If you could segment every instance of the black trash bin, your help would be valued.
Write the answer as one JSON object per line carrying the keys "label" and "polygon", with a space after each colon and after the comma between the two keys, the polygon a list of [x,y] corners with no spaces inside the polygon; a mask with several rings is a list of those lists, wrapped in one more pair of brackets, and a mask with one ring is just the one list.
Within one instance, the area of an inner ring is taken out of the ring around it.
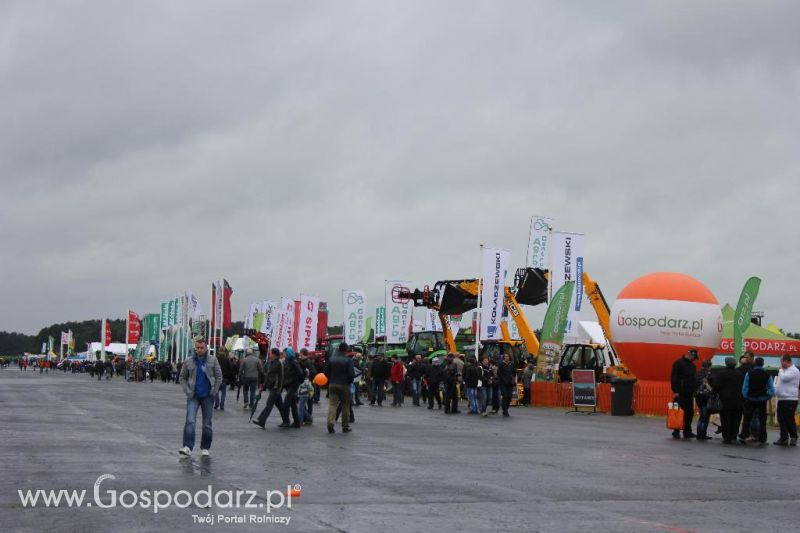
{"label": "black trash bin", "polygon": [[635,379],[613,378],[610,380],[611,388],[611,416],[630,416],[634,414],[633,405],[633,392]]}

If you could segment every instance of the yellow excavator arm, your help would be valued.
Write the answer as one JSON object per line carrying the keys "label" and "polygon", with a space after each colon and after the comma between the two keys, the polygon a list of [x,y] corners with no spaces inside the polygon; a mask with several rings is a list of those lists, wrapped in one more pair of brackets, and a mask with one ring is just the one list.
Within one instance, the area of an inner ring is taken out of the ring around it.
{"label": "yellow excavator arm", "polygon": [[505,287],[505,297],[504,302],[509,314],[515,322],[529,353],[535,357],[539,350],[540,344],[520,307],[514,294],[509,287]]}
{"label": "yellow excavator arm", "polygon": [[585,270],[582,276],[584,291],[594,309],[601,327],[608,343],[608,350],[611,357],[611,365],[607,372],[611,376],[630,378],[635,378],[633,374],[624,364],[619,357],[615,349],[610,327],[610,309],[597,282],[592,279]]}

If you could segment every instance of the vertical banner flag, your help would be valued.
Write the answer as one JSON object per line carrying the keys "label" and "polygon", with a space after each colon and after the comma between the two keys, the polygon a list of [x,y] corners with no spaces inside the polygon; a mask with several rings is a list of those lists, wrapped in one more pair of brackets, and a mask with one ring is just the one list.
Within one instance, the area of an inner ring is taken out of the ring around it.
{"label": "vertical banner flag", "polygon": [[299,333],[301,326],[300,318],[301,304],[300,300],[294,300],[294,316],[291,343],[291,347],[295,350],[299,350],[300,346],[299,341]]}
{"label": "vertical banner flag", "polygon": [[232,288],[226,279],[223,279],[223,307],[222,311],[223,323],[223,327],[227,328],[231,327],[232,323],[231,310],[231,297],[233,293],[233,289]]}
{"label": "vertical banner flag", "polygon": [[69,336],[67,332],[62,331],[61,334],[60,345],[68,345],[69,343]]}
{"label": "vertical banner flag", "polygon": [[161,303],[160,326],[161,330],[166,330],[168,326],[168,301],[162,301]]}
{"label": "vertical banner flag", "polygon": [[449,315],[447,317],[448,323],[454,340],[461,328],[461,326],[463,315]]}
{"label": "vertical banner flag", "polygon": [[577,337],[579,333],[579,318],[584,291],[582,277],[584,265],[584,234],[561,232],[552,232],[550,243],[550,263],[551,287],[553,294],[568,282],[574,281],[576,285],[572,295],[572,300],[566,326],[565,336],[569,338]]}
{"label": "vertical banner flag", "polygon": [[55,339],[51,336],[49,336],[48,339],[48,347],[47,352],[48,354],[53,352],[54,351],[54,347]]}
{"label": "vertical banner flag", "polygon": [[254,325],[255,317],[259,309],[259,303],[251,303],[249,310],[244,322],[244,329],[249,330],[254,329]]}
{"label": "vertical banner flag", "polygon": [[301,294],[300,299],[300,305],[299,324],[297,328],[298,334],[298,349],[306,349],[310,351],[316,350],[317,336],[317,326],[320,298],[316,296],[312,296]]}
{"label": "vertical banner flag", "polygon": [[373,317],[368,316],[365,322],[364,335],[360,342],[366,344],[370,342],[370,339],[373,335]]}
{"label": "vertical banner flag", "polygon": [[365,332],[366,304],[365,292],[362,290],[356,290],[346,289],[342,291],[344,326],[343,332],[344,336],[344,341],[349,345],[358,343],[363,337]]}
{"label": "vertical banner flag", "polygon": [[482,247],[482,274],[480,320],[480,340],[499,340],[501,336],[501,323],[504,306],[505,290],[505,284],[511,252],[501,249]]}
{"label": "vertical banner flag", "polygon": [[746,282],[741,292],[734,317],[734,349],[735,357],[737,361],[742,355],[745,350],[745,342],[744,333],[750,325],[751,321],[753,305],[760,289],[761,279],[757,277],[751,277]]}
{"label": "vertical banner flag", "polygon": [[277,308],[276,302],[269,300],[261,301],[260,309],[261,319],[259,326],[258,331],[272,340],[277,340],[275,337],[276,333],[275,330],[279,311]]}
{"label": "vertical banner flag", "polygon": [[170,327],[175,324],[175,300],[171,298],[168,302],[168,307],[167,326]]}
{"label": "vertical banner flag", "polygon": [[281,350],[290,346],[291,341],[293,337],[294,322],[294,299],[283,297],[281,300],[281,305],[280,318],[278,322],[278,330],[276,333],[276,337],[277,347]]}
{"label": "vertical banner flag", "polygon": [[553,297],[547,309],[542,327],[540,348],[537,357],[537,379],[547,381],[555,381],[556,375],[557,360],[562,345],[572,298],[576,283],[575,281],[569,281],[558,290]]}
{"label": "vertical banner flag", "polygon": [[425,311],[423,329],[425,331],[436,331],[441,332],[442,328],[438,313],[435,309],[427,309],[426,307]]}
{"label": "vertical banner flag", "polygon": [[317,338],[319,339],[327,337],[328,317],[328,313],[327,302],[320,301],[319,306],[318,316],[317,333]]}
{"label": "vertical banner flag", "polygon": [[128,311],[128,335],[127,344],[138,344],[140,339],[141,333],[141,323],[138,314],[132,311]]}
{"label": "vertical banner flag", "polygon": [[[211,317],[209,325],[211,332],[210,336],[213,337],[215,336],[215,332],[217,325],[216,317],[218,316],[217,311],[217,304],[219,296],[219,292],[217,289],[218,281],[216,282],[212,282],[211,299]],[[209,338],[209,344],[211,341]]]}
{"label": "vertical banner flag", "polygon": [[376,308],[375,333],[376,342],[378,336],[384,336],[386,333],[386,323],[385,312],[386,308],[382,306]]}
{"label": "vertical banner flag", "polygon": [[189,306],[189,311],[192,321],[197,321],[202,313],[202,308],[199,299],[195,296],[193,292],[188,292]]}
{"label": "vertical banner flag", "polygon": [[396,301],[393,295],[397,289],[409,289],[412,283],[408,281],[391,281],[387,280],[385,283],[385,307],[386,311],[385,316],[386,342],[390,344],[405,344],[409,338],[409,331],[412,321],[412,304],[408,301]]}
{"label": "vertical banner flag", "polygon": [[541,216],[533,216],[531,219],[529,235],[529,241],[527,253],[527,266],[533,268],[539,268],[543,270],[548,269],[547,254],[550,236],[554,223],[554,219]]}
{"label": "vertical banner flag", "polygon": [[111,344],[112,340],[112,335],[110,322],[108,320],[104,319],[104,338],[105,346],[107,346]]}

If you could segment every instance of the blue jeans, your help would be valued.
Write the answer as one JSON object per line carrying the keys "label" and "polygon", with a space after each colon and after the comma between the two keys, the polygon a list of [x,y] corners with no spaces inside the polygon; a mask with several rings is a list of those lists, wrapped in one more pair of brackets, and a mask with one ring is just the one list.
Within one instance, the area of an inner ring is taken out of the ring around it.
{"label": "blue jeans", "polygon": [[477,387],[467,387],[466,390],[467,397],[469,409],[470,413],[479,413],[479,408],[477,398]]}
{"label": "blue jeans", "polygon": [[302,395],[297,398],[299,413],[299,422],[302,424],[307,420],[311,418],[310,414],[308,410],[309,399],[308,395]]}
{"label": "blue jeans", "polygon": [[224,382],[218,391],[214,398],[214,408],[220,408],[224,409],[226,396],[227,386]]}
{"label": "blue jeans", "polygon": [[186,415],[183,438],[183,445],[190,449],[194,449],[195,439],[195,427],[198,408],[202,410],[202,426],[201,449],[210,449],[212,438],[212,420],[214,397],[210,395],[200,399],[196,395],[191,398],[187,398]]}
{"label": "blue jeans", "polygon": [[486,387],[481,387],[477,389],[478,404],[480,413],[484,413],[486,410],[487,401],[486,392]]}
{"label": "blue jeans", "polygon": [[701,437],[705,437],[707,434],[707,430],[709,422],[710,415],[707,402],[701,405],[698,401],[698,418],[696,426],[696,434]]}
{"label": "blue jeans", "polygon": [[420,399],[421,383],[419,378],[411,378],[410,382],[412,394],[412,400],[414,405],[420,405]]}

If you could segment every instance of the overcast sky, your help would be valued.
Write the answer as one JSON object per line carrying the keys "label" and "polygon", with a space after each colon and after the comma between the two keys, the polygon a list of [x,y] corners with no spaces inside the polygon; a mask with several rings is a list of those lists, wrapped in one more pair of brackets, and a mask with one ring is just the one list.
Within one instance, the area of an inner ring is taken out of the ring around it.
{"label": "overcast sky", "polygon": [[[7,1],[0,2],[0,301],[0,329],[33,333],[52,322],[122,316],[129,307],[141,313],[158,311],[159,301],[189,288],[208,303],[211,280],[225,276],[233,287],[234,318],[242,319],[251,301],[309,292],[332,302],[332,322],[341,321],[341,288],[363,288],[374,305],[381,299],[384,279],[409,279],[419,286],[443,279],[478,275],[480,243],[511,249],[513,266],[524,265],[530,215],[552,215],[558,229],[586,233],[586,269],[599,281],[610,301],[632,279],[652,271],[682,271],[706,283],[722,302],[735,303],[745,279],[754,274],[764,279],[756,307],[783,329],[800,330],[798,203],[800,195],[800,5],[796,2],[389,2]],[[531,321],[542,324],[538,308]]]}

